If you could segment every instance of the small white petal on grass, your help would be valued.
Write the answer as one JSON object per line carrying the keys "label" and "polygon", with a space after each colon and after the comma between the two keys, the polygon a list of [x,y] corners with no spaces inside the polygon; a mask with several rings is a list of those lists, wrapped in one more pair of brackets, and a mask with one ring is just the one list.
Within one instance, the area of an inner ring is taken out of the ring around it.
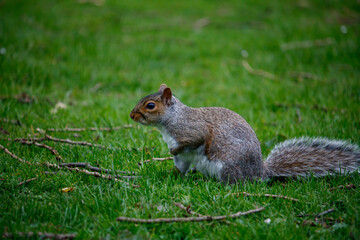
{"label": "small white petal on grass", "polygon": [[269,218],[267,219],[266,219],[263,221],[267,224],[270,224],[271,223],[271,219]]}
{"label": "small white petal on grass", "polygon": [[242,50],[241,53],[242,57],[247,58],[248,56],[248,52],[246,50]]}
{"label": "small white petal on grass", "polygon": [[4,48],[0,48],[0,54],[4,55],[6,53],[6,49]]}
{"label": "small white petal on grass", "polygon": [[345,25],[341,25],[340,29],[343,34],[347,34],[348,30],[346,26]]}
{"label": "small white petal on grass", "polygon": [[53,114],[56,114],[58,111],[58,109],[66,109],[67,107],[68,106],[64,103],[60,102],[58,102],[52,110],[51,108],[50,112]]}

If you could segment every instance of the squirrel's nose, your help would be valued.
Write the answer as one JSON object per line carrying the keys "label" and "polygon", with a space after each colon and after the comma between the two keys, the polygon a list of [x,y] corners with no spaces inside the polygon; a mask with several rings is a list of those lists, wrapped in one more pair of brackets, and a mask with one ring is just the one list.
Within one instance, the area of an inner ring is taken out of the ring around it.
{"label": "squirrel's nose", "polygon": [[130,116],[133,120],[135,117],[135,113],[131,112],[130,115]]}

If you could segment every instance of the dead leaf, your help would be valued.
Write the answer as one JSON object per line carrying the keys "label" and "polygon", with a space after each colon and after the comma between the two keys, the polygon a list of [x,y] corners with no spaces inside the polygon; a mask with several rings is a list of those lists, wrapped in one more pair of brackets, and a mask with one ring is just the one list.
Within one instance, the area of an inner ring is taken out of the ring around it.
{"label": "dead leaf", "polygon": [[62,192],[69,193],[67,192],[71,192],[76,188],[67,187],[66,188],[62,188],[61,191]]}
{"label": "dead leaf", "polygon": [[50,112],[53,114],[56,114],[58,111],[58,109],[66,109],[67,107],[68,106],[64,103],[60,102],[58,102],[52,110],[51,108]]}

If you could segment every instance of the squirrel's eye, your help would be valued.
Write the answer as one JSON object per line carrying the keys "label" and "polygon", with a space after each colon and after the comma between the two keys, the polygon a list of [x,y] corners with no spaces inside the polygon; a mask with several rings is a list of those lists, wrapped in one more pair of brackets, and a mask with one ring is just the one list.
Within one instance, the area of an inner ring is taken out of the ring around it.
{"label": "squirrel's eye", "polygon": [[154,109],[156,105],[154,104],[156,103],[151,102],[147,104],[146,107],[146,108],[150,110]]}

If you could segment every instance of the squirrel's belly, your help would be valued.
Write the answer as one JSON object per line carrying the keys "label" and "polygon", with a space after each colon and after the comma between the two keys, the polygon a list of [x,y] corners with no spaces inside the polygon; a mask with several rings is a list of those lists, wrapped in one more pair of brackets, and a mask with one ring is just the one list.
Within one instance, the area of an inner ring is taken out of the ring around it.
{"label": "squirrel's belly", "polygon": [[220,161],[209,160],[205,154],[204,156],[204,145],[201,146],[194,150],[188,151],[186,150],[176,156],[177,160],[191,165],[192,164],[195,166],[196,170],[200,172],[206,176],[214,177],[220,180],[221,176],[222,164]]}

